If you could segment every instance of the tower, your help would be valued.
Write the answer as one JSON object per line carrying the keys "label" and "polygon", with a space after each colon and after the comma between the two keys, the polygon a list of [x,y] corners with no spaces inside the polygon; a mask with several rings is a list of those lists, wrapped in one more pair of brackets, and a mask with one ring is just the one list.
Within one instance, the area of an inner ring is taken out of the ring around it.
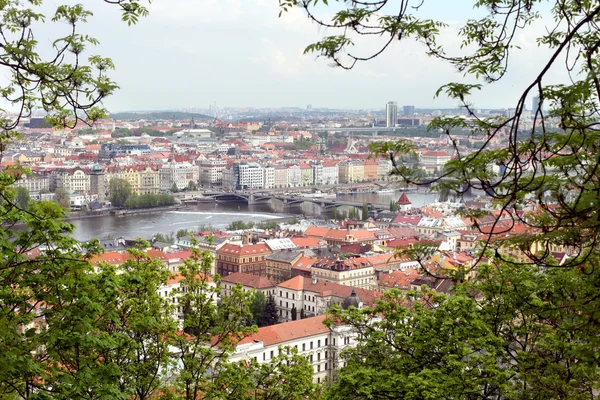
{"label": "tower", "polygon": [[395,127],[397,124],[397,111],[398,109],[397,102],[391,101],[386,104],[386,127]]}
{"label": "tower", "polygon": [[535,114],[537,113],[539,108],[540,108],[540,100],[539,96],[534,96],[532,100],[532,113]]}

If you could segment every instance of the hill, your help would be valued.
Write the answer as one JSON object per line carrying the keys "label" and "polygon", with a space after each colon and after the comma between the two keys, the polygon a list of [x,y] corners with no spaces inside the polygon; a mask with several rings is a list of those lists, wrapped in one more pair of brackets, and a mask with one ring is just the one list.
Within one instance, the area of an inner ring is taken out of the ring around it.
{"label": "hill", "polygon": [[122,112],[110,114],[109,117],[116,120],[138,120],[142,119],[153,120],[163,120],[167,119],[176,120],[188,120],[193,118],[197,121],[202,120],[210,120],[214,118],[203,114],[196,113],[172,111],[151,111],[147,112]]}

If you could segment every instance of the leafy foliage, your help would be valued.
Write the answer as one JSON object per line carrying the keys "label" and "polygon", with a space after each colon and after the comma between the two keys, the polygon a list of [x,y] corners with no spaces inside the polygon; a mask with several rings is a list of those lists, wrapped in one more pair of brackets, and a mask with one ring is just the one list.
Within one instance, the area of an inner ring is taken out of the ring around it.
{"label": "leafy foliage", "polygon": [[111,203],[114,207],[124,207],[128,200],[133,194],[131,186],[127,180],[120,178],[112,178],[109,183],[109,196]]}

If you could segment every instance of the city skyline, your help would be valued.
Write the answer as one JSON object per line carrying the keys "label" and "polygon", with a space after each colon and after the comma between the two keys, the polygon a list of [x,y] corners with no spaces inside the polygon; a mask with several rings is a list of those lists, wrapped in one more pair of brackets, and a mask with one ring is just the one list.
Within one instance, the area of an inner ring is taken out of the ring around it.
{"label": "city skyline", "polygon": [[[397,42],[381,56],[350,71],[328,67],[328,61],[311,55],[303,55],[304,48],[324,34],[296,8],[278,17],[278,4],[264,1],[242,2],[238,0],[209,1],[199,4],[187,0],[155,1],[149,6],[150,15],[131,28],[122,23],[106,25],[118,17],[119,9],[91,3],[86,5],[95,14],[81,32],[96,37],[101,44],[88,53],[112,57],[117,69],[111,74],[121,88],[103,104],[111,111],[203,108],[212,103],[234,107],[276,107],[280,105],[303,107],[311,103],[315,108],[356,109],[379,109],[389,100],[397,101],[399,105],[410,104],[418,108],[454,108],[458,103],[444,98],[434,99],[435,90],[450,80],[465,80],[449,66],[425,55],[423,46],[413,42]],[[545,52],[537,47],[533,39],[545,27],[536,25],[517,38],[517,43],[522,49],[511,61],[511,68],[502,86],[490,85],[472,98],[477,108],[510,108],[543,59]],[[455,33],[468,9],[464,4],[451,9],[440,2],[433,2],[423,9],[423,15],[441,19],[449,25],[443,39],[452,48],[457,48]],[[55,24],[41,24],[39,37],[56,37],[60,27]],[[556,74],[551,79],[561,81],[561,76]],[[370,49],[362,43],[361,52]]]}

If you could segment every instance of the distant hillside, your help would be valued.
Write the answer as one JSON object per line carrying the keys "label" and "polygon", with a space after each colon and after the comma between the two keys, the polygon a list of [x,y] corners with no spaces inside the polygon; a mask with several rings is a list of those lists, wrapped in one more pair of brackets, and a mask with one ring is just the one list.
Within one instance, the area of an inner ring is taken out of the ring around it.
{"label": "distant hillside", "polygon": [[108,116],[112,119],[119,120],[138,120],[142,119],[151,120],[188,120],[192,118],[197,121],[204,120],[211,120],[213,117],[201,114],[195,113],[171,111],[155,111],[151,112],[123,112],[111,114]]}

